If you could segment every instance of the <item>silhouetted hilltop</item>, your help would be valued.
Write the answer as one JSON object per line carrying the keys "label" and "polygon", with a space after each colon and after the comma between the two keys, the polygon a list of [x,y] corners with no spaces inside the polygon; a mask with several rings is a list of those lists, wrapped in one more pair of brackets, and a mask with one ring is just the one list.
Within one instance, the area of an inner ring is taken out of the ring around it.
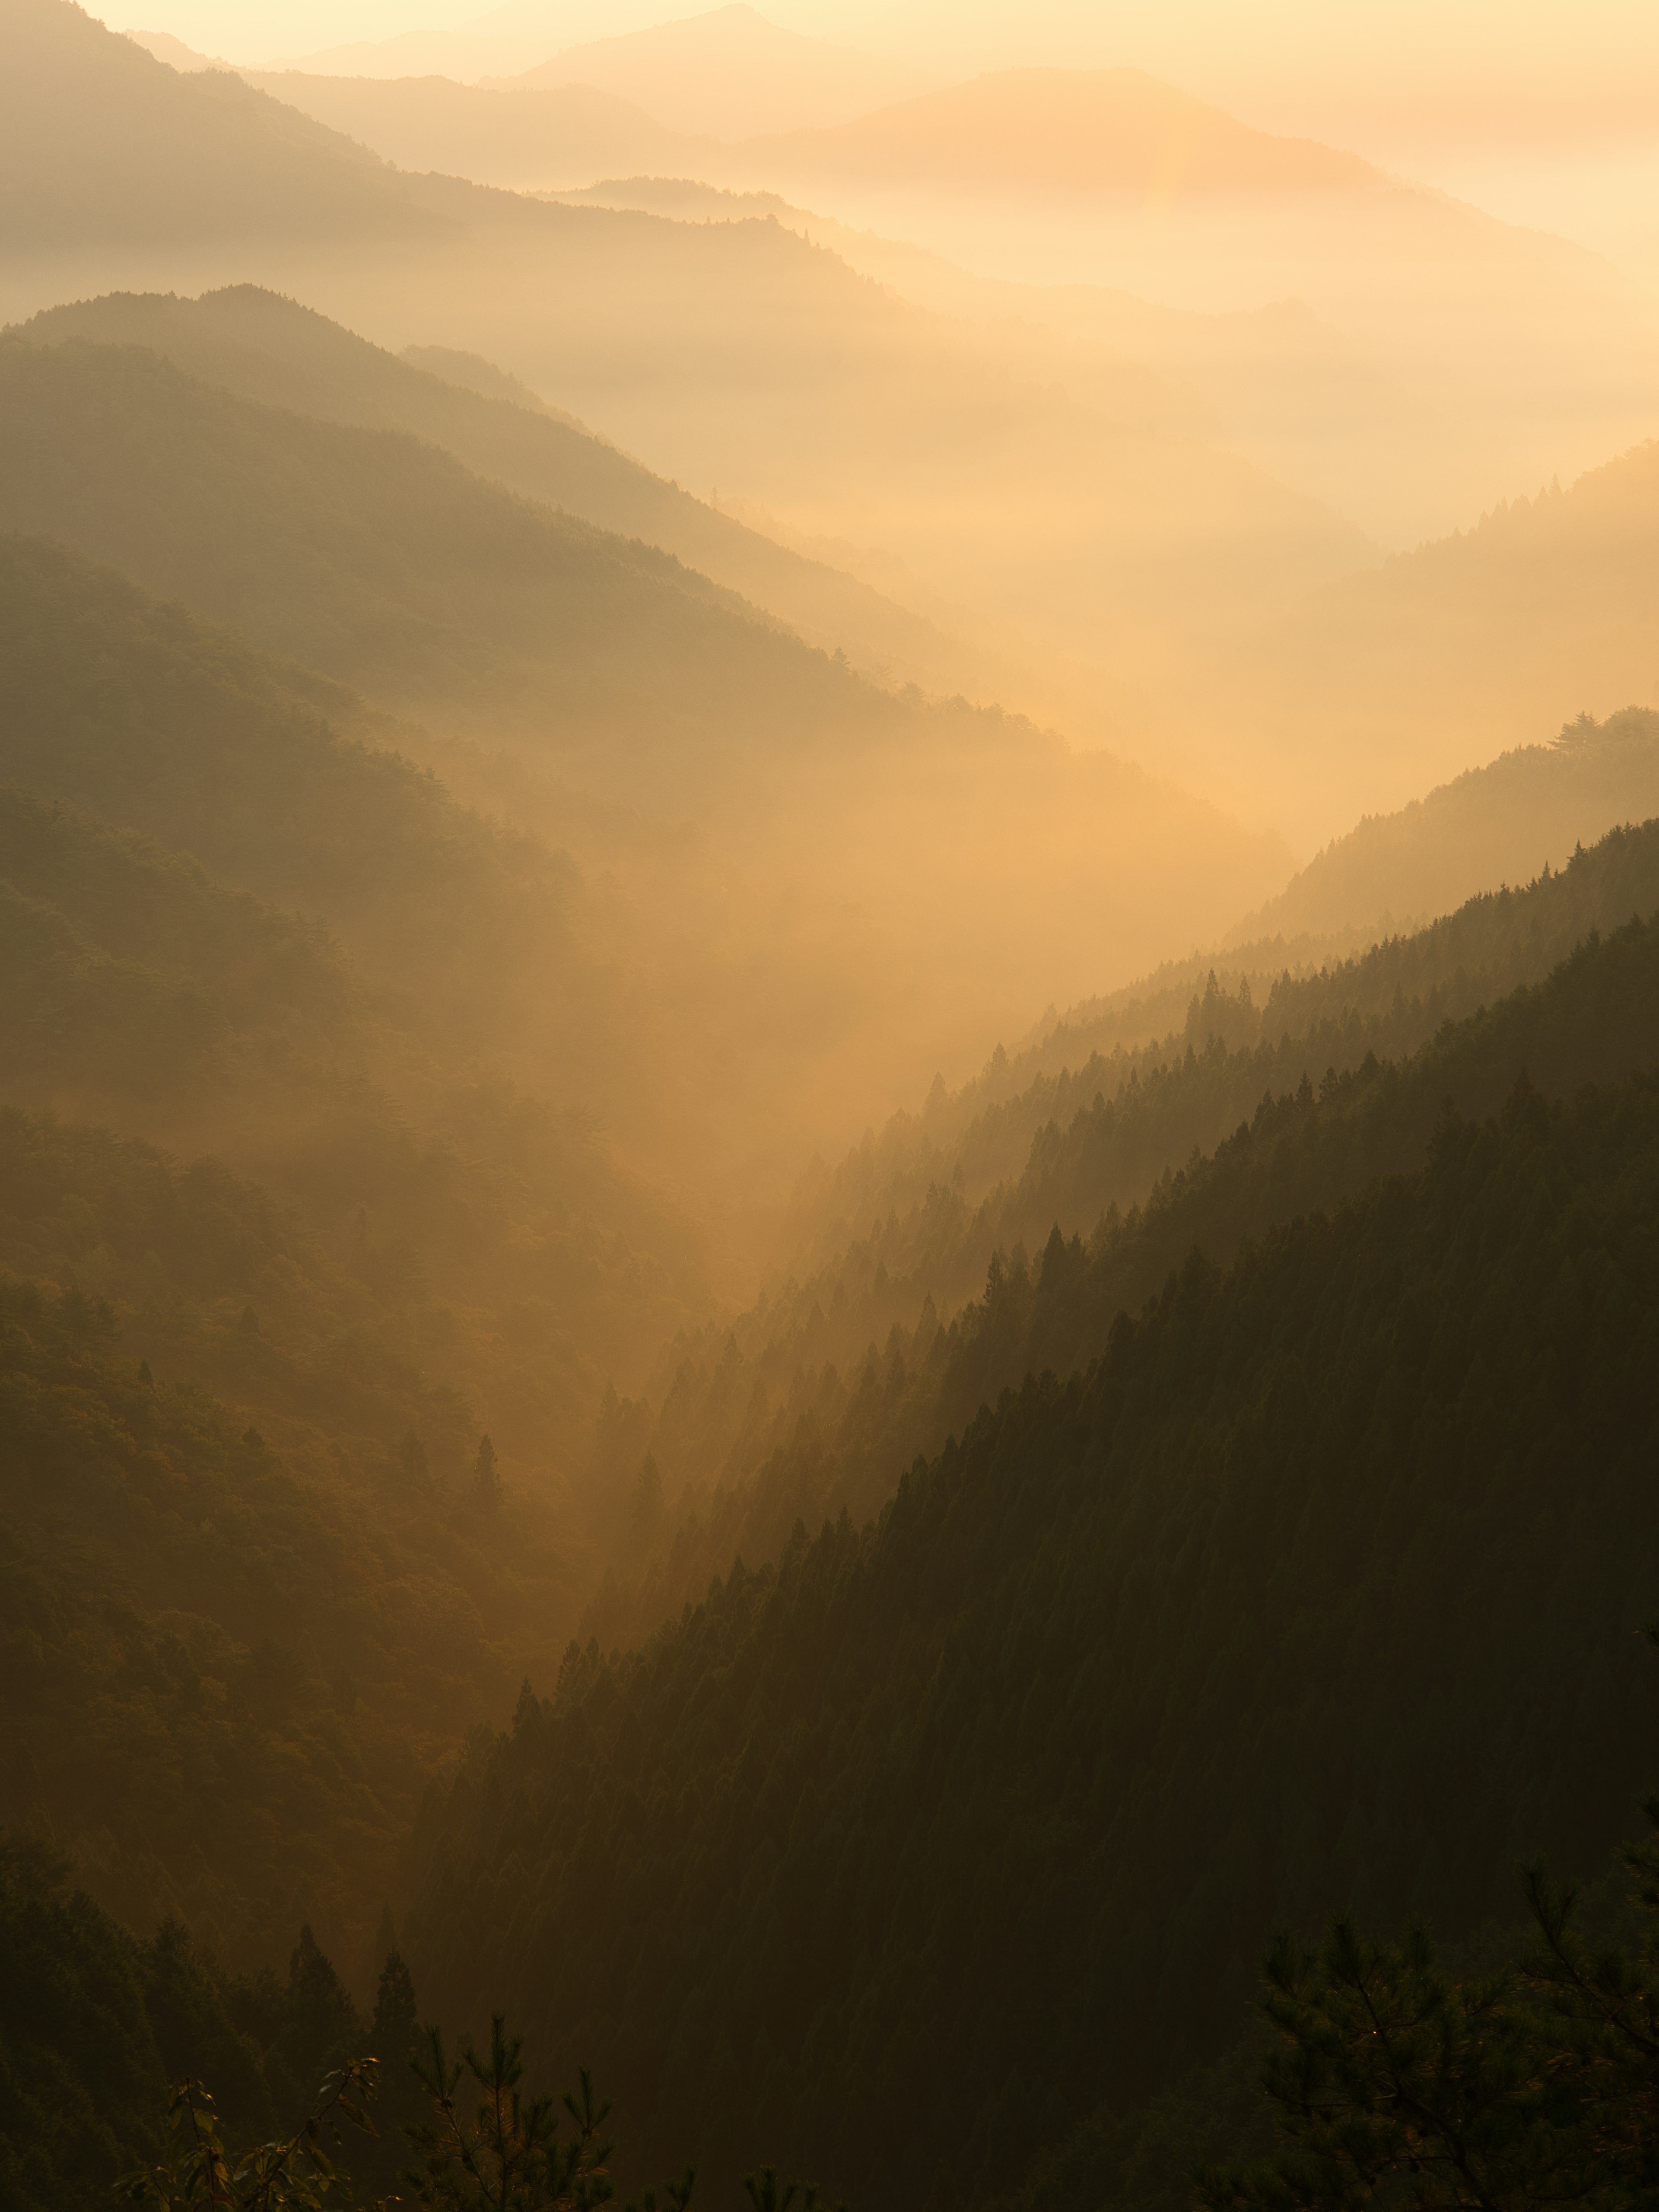
{"label": "silhouetted hilltop", "polygon": [[[776,222],[675,222],[608,209],[556,204],[451,177],[410,174],[375,162],[350,142],[222,73],[179,76],[61,0],[19,0],[40,30],[9,75],[6,97],[27,120],[0,239],[24,295],[38,301],[89,288],[81,269],[93,258],[98,288],[189,292],[249,279],[300,297],[367,333],[483,353],[635,452],[668,456],[678,480],[811,514],[818,531],[860,540],[875,514],[886,550],[916,569],[937,595],[971,606],[1000,658],[1023,659],[1027,639],[1092,665],[1098,734],[1119,728],[1175,639],[1238,629],[1373,556],[1363,532],[1194,432],[1191,400],[1127,362],[1093,363],[1085,389],[895,298]],[[74,257],[74,275],[52,283],[49,251]],[[258,150],[272,132],[295,178]],[[224,131],[212,122],[217,99],[235,112]]]}

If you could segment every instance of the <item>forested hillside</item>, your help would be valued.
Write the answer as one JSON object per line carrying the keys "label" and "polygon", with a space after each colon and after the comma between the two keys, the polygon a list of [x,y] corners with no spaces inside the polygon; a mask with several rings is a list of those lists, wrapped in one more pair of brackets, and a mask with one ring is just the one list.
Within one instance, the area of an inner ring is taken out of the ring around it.
{"label": "forested hillside", "polygon": [[[1027,1377],[906,1479],[878,1525],[800,1529],[778,1566],[732,1574],[635,1657],[570,1653],[553,1697],[521,1705],[512,1736],[477,1750],[457,1784],[410,1936],[419,1973],[459,2012],[491,1989],[582,2039],[653,2126],[714,2159],[757,2130],[870,2203],[945,2203],[1007,2179],[1111,2086],[1129,2100],[1233,2037],[1264,1928],[1314,1922],[1337,1899],[1389,1919],[1425,1911],[1451,1932],[1510,1908],[1518,1856],[1592,1864],[1618,1832],[1651,1733],[1653,1686],[1633,1632],[1653,1608],[1650,1394],[1659,1103],[1646,1078],[1581,1085],[1655,1055],[1651,1023],[1613,1042],[1624,1017],[1655,1004],[1650,930],[1588,952],[1551,987],[1468,1025],[1419,1068],[1279,1110],[1315,1125],[1280,1151],[1267,1123],[1188,1187],[1225,1183],[1253,1151],[1270,1225],[1226,1267],[1188,1249],[1206,1224],[1189,1211],[1175,1273],[1142,1310],[1128,1251],[1157,1244],[1160,1208],[1092,1260],[1057,1249],[1038,1302],[1088,1316],[1079,1333],[1028,1322],[1006,1373]],[[1328,1214],[1304,1209],[1342,1188],[1332,1162],[1390,1171]],[[1474,1105],[1501,1085],[1496,1116],[1466,1120],[1435,1103],[1459,1082]],[[1516,1073],[1525,1063],[1576,1097],[1553,1107]],[[1062,1284],[1116,1277],[1099,1302]]]}
{"label": "forested hillside", "polygon": [[416,2035],[416,1996],[402,1961],[392,1958],[371,1978],[372,2007],[360,2007],[306,1924],[276,1965],[237,1972],[204,1951],[176,1918],[142,1937],[102,1911],[70,1880],[70,1867],[33,1837],[0,1834],[0,2187],[14,2212],[106,2212],[114,2183],[162,2152],[168,2091],[181,2078],[210,2082],[218,2119],[235,2148],[299,2126],[329,2071],[372,2045],[386,2056],[378,2141],[354,2140],[350,2161],[360,2181],[381,2190],[393,2185],[410,2149],[400,2129],[420,2108],[418,2092],[402,2065]]}
{"label": "forested hillside", "polygon": [[573,932],[574,871],[532,838],[504,834],[459,808],[429,774],[342,735],[331,714],[361,713],[350,697],[47,545],[0,539],[0,640],[16,710],[0,733],[0,777],[38,796],[12,799],[3,851],[16,1047],[0,1088],[14,1104],[107,1116],[120,1128],[185,1151],[216,1150],[302,1205],[316,1234],[353,1267],[380,1267],[404,1304],[434,1293],[456,1310],[523,1316],[511,1350],[478,1318],[447,1352],[487,1389],[515,1447],[548,1452],[545,1424],[642,1354],[640,1331],[696,1309],[703,1297],[696,1234],[603,1154],[582,1116],[611,1103],[635,1079],[637,1042],[613,1021],[610,975]]}
{"label": "forested hillside", "polygon": [[[1150,1297],[1195,1240],[1214,1256],[1304,1206],[1333,1203],[1377,1173],[1410,1166],[1443,1095],[1484,1112],[1496,1102],[1481,1057],[1482,1022],[1542,1021],[1539,1049],[1514,1053],[1554,1095],[1571,1096],[1577,1070],[1626,1073],[1647,1064],[1646,955],[1576,956],[1581,941],[1659,912],[1659,824],[1611,836],[1524,890],[1484,896],[1425,931],[1273,987],[1264,1009],[1211,986],[1191,1000],[1182,1031],[1037,1081],[951,1132],[948,1103],[889,1138],[884,1182],[863,1188],[870,1228],[848,1227],[729,1328],[721,1323],[668,1349],[644,1401],[606,1401],[590,1468],[616,1577],[589,1618],[605,1641],[644,1635],[740,1552],[753,1564],[776,1555],[798,1516],[876,1512],[914,1453],[931,1449],[1029,1363],[1064,1372],[1085,1359],[1117,1308]],[[1594,977],[1589,1036],[1563,1029],[1576,994]],[[854,1155],[843,1170],[842,1189],[873,1174],[881,1153]],[[1199,1176],[1194,1161],[1217,1146],[1216,1166]]]}
{"label": "forested hillside", "polygon": [[[1659,799],[1659,714],[1631,708],[1602,725],[1579,722],[1547,746],[1522,747],[1391,817],[1368,819],[1302,870],[1280,896],[1230,931],[1224,947],[1165,963],[1148,977],[1045,1018],[1011,1053],[1000,1044],[978,1077],[951,1091],[938,1082],[920,1115],[901,1111],[829,1170],[815,1163],[797,1189],[781,1249],[794,1261],[827,1257],[871,1218],[912,1205],[931,1182],[951,1181],[959,1164],[969,1201],[1019,1170],[1034,1133],[1054,1116],[1067,1093],[1087,1097],[1103,1079],[1109,1092],[1132,1066],[1171,1061],[1218,1034],[1230,1047],[1299,1036],[1302,1022],[1381,1014],[1397,982],[1423,1006],[1385,1048],[1427,1035],[1437,1019],[1536,975],[1577,940],[1574,933],[1645,912],[1654,894],[1641,845],[1614,843],[1587,868],[1574,848],[1598,844],[1615,825],[1649,821]],[[1540,871],[1571,872],[1571,884],[1512,905],[1506,887],[1530,884]],[[1390,888],[1413,895],[1390,913]],[[1105,1061],[1089,1083],[1076,1072]]]}
{"label": "forested hillside", "polygon": [[[355,1962],[371,1931],[430,1771],[483,1708],[507,1698],[530,1623],[516,1585],[538,1604],[560,1575],[544,1519],[522,1505],[494,1518],[474,1483],[441,1480],[422,1447],[359,1457],[346,1450],[303,1477],[239,1413],[132,1358],[101,1300],[15,1281],[4,1290],[3,1416],[6,1439],[4,1769],[9,1813],[68,1849],[105,1905],[138,1930],[176,1912],[230,1964],[252,1967],[276,1955],[307,1917]],[[174,1200],[172,1234],[181,1242],[204,1214],[230,1241],[229,1206],[198,1180]],[[312,1381],[312,1418],[350,1437],[353,1413],[389,1381],[370,1372],[355,1384],[358,1404],[321,1404],[320,1377]],[[431,1442],[442,1463],[476,1442],[462,1406],[442,1406]],[[256,1340],[241,1356],[244,1368],[292,1364]],[[15,1190],[24,1161],[9,1128],[8,1182]]]}

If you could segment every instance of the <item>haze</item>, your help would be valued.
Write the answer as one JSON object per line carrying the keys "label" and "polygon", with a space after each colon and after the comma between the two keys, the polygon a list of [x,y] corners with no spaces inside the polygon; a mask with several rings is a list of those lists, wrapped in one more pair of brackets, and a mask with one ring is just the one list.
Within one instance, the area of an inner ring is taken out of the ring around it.
{"label": "haze", "polygon": [[[1652,1746],[1642,1627],[1659,1615],[1651,1380],[1659,1315],[1659,12],[1633,5],[1144,5],[368,0],[343,6],[0,0],[0,2192],[21,2212],[93,2212],[124,2172],[171,2212],[208,2173],[206,2081],[262,2212],[344,2203],[304,2124],[379,2093],[385,2126],[344,2154],[360,2201],[554,2211],[606,2201],[611,2123],[514,2094],[574,2079],[615,2100],[615,2183],[771,2212],[1205,2212],[1443,2210],[1448,2159],[1462,2204],[1634,2203],[1655,2157],[1650,2048],[1596,2010],[1607,1986],[1657,1993],[1613,1875]],[[1585,1966],[1555,1891],[1515,1864],[1575,1869],[1611,1967]],[[1264,2026],[1251,1996],[1275,1928],[1314,1948],[1279,1958]]]}

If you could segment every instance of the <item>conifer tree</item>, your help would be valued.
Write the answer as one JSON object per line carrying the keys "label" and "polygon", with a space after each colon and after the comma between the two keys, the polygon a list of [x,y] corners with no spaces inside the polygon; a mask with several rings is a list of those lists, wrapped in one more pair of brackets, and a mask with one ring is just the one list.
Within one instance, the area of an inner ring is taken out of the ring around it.
{"label": "conifer tree", "polygon": [[500,1502],[501,1487],[496,1455],[490,1437],[486,1434],[481,1437],[475,1463],[475,1484],[478,1504],[486,1511],[493,1511]]}

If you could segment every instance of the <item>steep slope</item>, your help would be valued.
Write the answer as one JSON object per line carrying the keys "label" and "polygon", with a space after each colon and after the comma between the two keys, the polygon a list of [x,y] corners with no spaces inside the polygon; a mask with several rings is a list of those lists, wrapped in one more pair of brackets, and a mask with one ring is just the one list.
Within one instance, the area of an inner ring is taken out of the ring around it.
{"label": "steep slope", "polygon": [[[1655,1060],[1652,927],[1587,954],[1541,992],[1464,1028],[1403,1080],[1310,1102],[1281,1162],[1316,1170],[1273,1194],[1272,1227],[1225,1272],[1194,1255],[1138,1318],[1066,1289],[1089,1274],[1061,1249],[1045,1267],[1042,1298],[1080,1329],[1030,1328],[1012,1349],[1029,1364],[1095,1362],[1067,1382],[1033,1376],[906,1480],[878,1526],[799,1531],[780,1567],[731,1577],[635,1657],[569,1653],[556,1692],[462,1771],[413,1926],[421,1972],[448,2009],[501,1987],[526,2017],[584,2037],[621,2094],[715,2160],[746,2132],[872,2205],[957,2203],[996,2191],[1103,2093],[1145,2091],[1231,2037],[1265,1933],[1350,1901],[1385,1919],[1422,1912],[1454,1934],[1508,1906],[1518,1855],[1595,1864],[1627,1821],[1625,1778],[1645,1755],[1651,1686],[1634,1630],[1652,1606],[1651,1407],[1642,1382],[1655,1323],[1659,1127],[1652,1079],[1617,1072]],[[1332,1217],[1310,1211],[1326,1130],[1338,1154],[1360,1129],[1359,1194]],[[1523,1062],[1575,1092],[1588,1076],[1610,1086],[1551,1109],[1516,1076]],[[1441,1110],[1457,1061],[1483,1123]]]}
{"label": "steep slope", "polygon": [[1440,770],[1449,729],[1469,749],[1489,751],[1520,730],[1607,715],[1633,701],[1651,702],[1659,679],[1654,606],[1659,569],[1659,443],[1649,442],[1585,474],[1564,491],[1557,485],[1496,507],[1474,527],[1393,558],[1374,574],[1316,594],[1291,617],[1273,624],[1221,672],[1230,738],[1243,726],[1259,757],[1278,761],[1319,801],[1344,763],[1364,757],[1387,764],[1375,783],[1377,803],[1391,810]]}
{"label": "steep slope", "polygon": [[479,475],[588,522],[662,549],[787,623],[814,645],[845,652],[856,665],[886,683],[916,681],[931,690],[994,690],[988,658],[835,569],[785,550],[662,478],[538,401],[534,394],[478,360],[431,349],[401,361],[292,301],[252,286],[237,286],[191,301],[171,295],[116,295],[54,309],[32,319],[19,333],[35,344],[56,343],[70,336],[154,349],[195,376],[253,400],[356,427],[404,431],[444,447]]}
{"label": "steep slope", "polygon": [[1474,882],[1523,881],[1540,859],[1559,865],[1575,846],[1596,838],[1608,820],[1644,820],[1659,808],[1659,711],[1629,707],[1599,723],[1582,711],[1551,744],[1519,747],[1389,816],[1370,817],[1319,854],[1279,896],[1230,932],[1230,943],[1241,945],[1274,933],[1287,937],[1381,924],[1447,908]]}
{"label": "steep slope", "polygon": [[564,751],[605,758],[623,741],[684,757],[685,725],[743,734],[785,714],[814,733],[849,710],[874,720],[888,704],[663,556],[509,497],[410,439],[336,427],[232,398],[135,349],[97,348],[78,339],[47,350],[13,338],[0,354],[5,431],[0,524],[62,537],[214,619],[233,621],[256,643],[365,689],[386,706],[529,731]]}
{"label": "steep slope", "polygon": [[[1281,1030],[1301,1036],[1299,1007],[1328,1029],[1362,1005],[1368,1020],[1385,1012],[1400,960],[1409,994],[1451,988],[1488,996],[1542,974],[1543,966],[1490,966],[1491,945],[1473,941],[1484,917],[1536,915],[1542,902],[1558,907],[1546,966],[1589,927],[1610,927],[1649,909],[1653,888],[1626,872],[1650,839],[1607,838],[1608,825],[1649,822],[1659,807],[1659,714],[1632,708],[1600,726],[1580,721],[1548,744],[1520,748],[1390,817],[1366,821],[1312,861],[1279,896],[1229,930],[1223,948],[1164,963],[1151,975],[1045,1018],[1012,1052],[999,1045],[977,1077],[952,1091],[937,1084],[919,1114],[901,1111],[834,1167],[803,1176],[782,1249],[793,1255],[824,1255],[867,1220],[913,1203],[931,1182],[951,1182],[958,1164],[971,1200],[1021,1167],[1029,1144],[1067,1085],[1116,1087],[1127,1066],[1173,1060],[1218,1034],[1230,1048],[1276,1042]],[[1571,877],[1514,901],[1486,896],[1486,886],[1530,884],[1540,867]],[[1370,1039],[1391,1052],[1406,1039]],[[1173,1141],[1167,1158],[1178,1160],[1186,1145]],[[1097,1079],[1078,1073],[1100,1062]]]}

